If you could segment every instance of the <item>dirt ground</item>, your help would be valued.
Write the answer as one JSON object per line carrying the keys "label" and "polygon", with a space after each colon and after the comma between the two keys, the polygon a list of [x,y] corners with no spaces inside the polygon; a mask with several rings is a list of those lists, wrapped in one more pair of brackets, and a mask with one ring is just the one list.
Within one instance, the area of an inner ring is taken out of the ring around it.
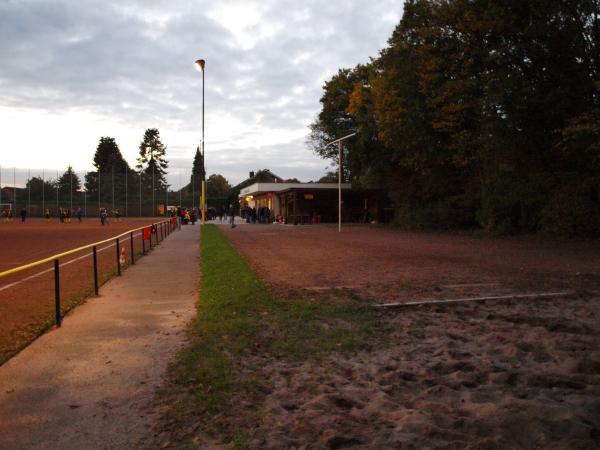
{"label": "dirt ground", "polygon": [[346,226],[339,235],[336,228],[325,226],[292,227],[272,225],[241,225],[234,229],[221,229],[277,294],[293,298],[297,293],[326,301],[327,295],[352,296],[368,303],[403,302],[412,300],[568,290],[574,293],[549,299],[532,299],[379,309],[380,326],[387,332],[385,343],[350,355],[331,355],[320,361],[290,362],[261,361],[261,376],[271,388],[264,406],[263,423],[269,424],[256,448],[358,448],[583,449],[600,448],[600,294],[600,246],[598,241],[555,241],[536,238],[487,238],[453,234],[408,232],[367,226]]}
{"label": "dirt ground", "polygon": [[[118,235],[129,230],[152,224],[158,219],[146,218],[127,218],[119,222],[111,221],[110,225],[102,226],[98,219],[85,219],[81,224],[75,220],[70,223],[61,224],[53,220],[48,223],[42,219],[31,219],[23,223],[16,221],[8,223],[0,222],[0,247],[1,251],[0,272],[33,262],[55,254]],[[50,325],[54,319],[54,278],[52,262],[0,279],[0,315],[3,319],[0,331],[0,364]],[[91,249],[60,259],[60,286],[63,312],[67,310],[93,293],[93,270]],[[100,282],[106,281],[116,270],[116,249],[114,243],[101,245],[98,249],[98,269]],[[142,251],[141,235],[138,231],[134,236],[134,253],[138,254]],[[125,240],[124,244],[128,265],[131,257],[130,240]]]}

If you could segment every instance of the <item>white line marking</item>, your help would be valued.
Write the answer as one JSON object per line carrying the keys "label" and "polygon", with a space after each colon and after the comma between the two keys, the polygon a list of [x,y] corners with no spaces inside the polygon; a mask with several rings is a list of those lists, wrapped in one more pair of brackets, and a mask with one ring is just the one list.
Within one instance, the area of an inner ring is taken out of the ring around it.
{"label": "white line marking", "polygon": [[[45,274],[53,271],[55,268],[51,268],[41,271],[29,276],[16,281],[7,285],[0,287],[0,292],[17,285],[23,282],[28,281],[35,278]],[[59,264],[59,267],[63,267],[73,263],[80,260],[84,259],[93,255],[93,252],[89,252],[89,253],[73,259],[67,261],[63,263]],[[112,243],[108,245],[97,250],[98,253],[113,247],[117,244]],[[125,242],[131,238],[127,237],[119,242]],[[136,233],[138,234],[134,234],[134,238],[142,234],[140,233]]]}
{"label": "white line marking", "polygon": [[437,304],[455,303],[475,301],[500,300],[530,298],[553,297],[574,295],[575,291],[566,291],[562,292],[543,293],[529,294],[521,294],[498,296],[452,299],[440,299],[442,300],[433,299],[422,301],[417,301],[401,303],[396,303],[378,304],[372,306],[379,307],[394,307],[415,306]]}

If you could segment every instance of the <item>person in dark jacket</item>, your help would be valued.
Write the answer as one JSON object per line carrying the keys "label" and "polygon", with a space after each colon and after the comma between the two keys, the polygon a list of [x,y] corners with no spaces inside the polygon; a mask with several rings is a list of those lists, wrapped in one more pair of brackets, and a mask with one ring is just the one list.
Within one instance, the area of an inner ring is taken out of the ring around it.
{"label": "person in dark jacket", "polygon": [[228,211],[229,221],[231,228],[235,228],[235,209],[232,203],[231,205],[230,203]]}

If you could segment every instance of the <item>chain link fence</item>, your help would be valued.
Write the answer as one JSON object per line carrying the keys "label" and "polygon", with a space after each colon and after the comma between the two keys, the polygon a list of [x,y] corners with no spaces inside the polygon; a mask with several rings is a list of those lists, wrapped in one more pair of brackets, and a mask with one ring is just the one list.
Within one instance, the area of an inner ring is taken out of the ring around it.
{"label": "chain link fence", "polygon": [[104,208],[113,214],[117,213],[124,217],[167,216],[169,207],[177,205],[194,208],[200,205],[200,182],[177,174],[173,174],[180,182],[187,179],[188,183],[175,190],[158,176],[148,175],[130,170],[122,173],[89,171],[61,171],[42,169],[29,169],[0,167],[0,211],[5,218],[9,213],[17,217],[24,209],[29,217],[58,217],[61,210],[67,211],[74,217],[80,209],[84,217],[98,217],[101,209]]}

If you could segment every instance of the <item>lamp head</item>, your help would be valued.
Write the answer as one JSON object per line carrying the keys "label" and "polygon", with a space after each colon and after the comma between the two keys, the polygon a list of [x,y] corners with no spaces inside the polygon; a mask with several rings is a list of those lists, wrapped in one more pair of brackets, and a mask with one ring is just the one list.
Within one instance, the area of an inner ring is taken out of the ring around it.
{"label": "lamp head", "polygon": [[198,71],[203,72],[205,67],[205,60],[201,59],[195,61],[194,65]]}

